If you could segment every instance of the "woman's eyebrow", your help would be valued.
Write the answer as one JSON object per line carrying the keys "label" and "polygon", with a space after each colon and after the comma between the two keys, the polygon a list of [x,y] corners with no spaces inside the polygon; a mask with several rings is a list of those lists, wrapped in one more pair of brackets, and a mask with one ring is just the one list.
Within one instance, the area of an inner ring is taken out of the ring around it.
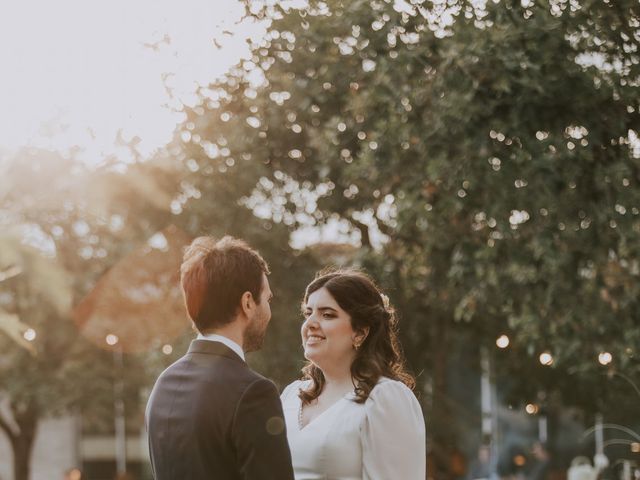
{"label": "woman's eyebrow", "polygon": [[[338,311],[334,308],[329,306],[321,306],[316,309],[320,311],[326,310],[330,310],[336,312]],[[312,308],[307,306],[307,307],[304,308],[305,311],[312,310]]]}

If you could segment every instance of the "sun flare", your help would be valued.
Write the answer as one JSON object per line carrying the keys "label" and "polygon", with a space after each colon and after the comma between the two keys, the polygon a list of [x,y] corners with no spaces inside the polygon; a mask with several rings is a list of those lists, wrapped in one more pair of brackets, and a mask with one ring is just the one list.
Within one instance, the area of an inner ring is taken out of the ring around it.
{"label": "sun flare", "polygon": [[192,0],[177,2],[151,0],[98,2],[33,0],[13,3],[0,16],[0,63],[3,73],[0,82],[0,149],[14,150],[26,145],[62,150],[77,147],[83,148],[86,159],[95,162],[109,154],[126,155],[125,149],[117,147],[116,140],[126,141],[138,136],[137,149],[141,155],[148,155],[170,139],[175,126],[181,119],[180,104],[194,104],[196,85],[205,85],[221,75],[242,56],[248,53],[246,39],[258,37],[264,27],[251,21],[241,21],[243,7],[238,0]]}

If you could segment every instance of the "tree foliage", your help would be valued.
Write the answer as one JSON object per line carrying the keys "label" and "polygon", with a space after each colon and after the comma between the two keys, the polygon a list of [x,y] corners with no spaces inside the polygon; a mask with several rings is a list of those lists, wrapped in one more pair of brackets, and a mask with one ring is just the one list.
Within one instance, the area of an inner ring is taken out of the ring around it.
{"label": "tree foliage", "polygon": [[[201,172],[196,189],[216,195],[241,192],[258,213],[266,201],[272,221],[294,227],[340,217],[358,231],[368,264],[388,287],[404,318],[402,329],[411,366],[428,372],[423,378],[436,448],[450,444],[452,411],[447,403],[447,364],[458,330],[471,331],[479,342],[490,345],[502,331],[512,336],[512,351],[503,361],[504,368],[520,365],[529,372],[542,351],[552,352],[558,375],[572,374],[571,381],[550,382],[552,388],[603,376],[596,356],[604,350],[613,353],[611,368],[637,375],[640,204],[638,66],[640,8],[634,1],[446,1],[312,1],[304,8],[247,5],[252,15],[272,21],[267,38],[225,80],[201,89],[202,103],[189,111],[180,136],[180,156],[188,167]],[[605,408],[609,400],[605,395],[597,407]]]}

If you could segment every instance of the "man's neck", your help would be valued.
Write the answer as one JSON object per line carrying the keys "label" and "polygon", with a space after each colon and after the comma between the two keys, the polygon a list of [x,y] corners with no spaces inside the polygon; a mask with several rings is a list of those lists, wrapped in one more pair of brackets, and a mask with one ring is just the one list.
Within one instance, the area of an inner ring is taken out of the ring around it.
{"label": "man's neck", "polygon": [[244,349],[243,342],[244,333],[239,321],[236,320],[222,327],[211,329],[201,332],[204,335],[216,334],[225,337],[234,342],[240,346]]}

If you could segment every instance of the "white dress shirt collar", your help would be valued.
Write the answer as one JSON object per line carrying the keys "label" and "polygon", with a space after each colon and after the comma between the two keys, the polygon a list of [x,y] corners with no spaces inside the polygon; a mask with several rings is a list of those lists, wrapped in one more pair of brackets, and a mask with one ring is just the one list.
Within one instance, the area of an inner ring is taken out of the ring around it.
{"label": "white dress shirt collar", "polygon": [[204,335],[198,332],[197,340],[203,340],[214,341],[222,343],[234,351],[244,362],[245,358],[245,355],[242,347],[232,340],[224,336],[217,334],[208,334]]}

